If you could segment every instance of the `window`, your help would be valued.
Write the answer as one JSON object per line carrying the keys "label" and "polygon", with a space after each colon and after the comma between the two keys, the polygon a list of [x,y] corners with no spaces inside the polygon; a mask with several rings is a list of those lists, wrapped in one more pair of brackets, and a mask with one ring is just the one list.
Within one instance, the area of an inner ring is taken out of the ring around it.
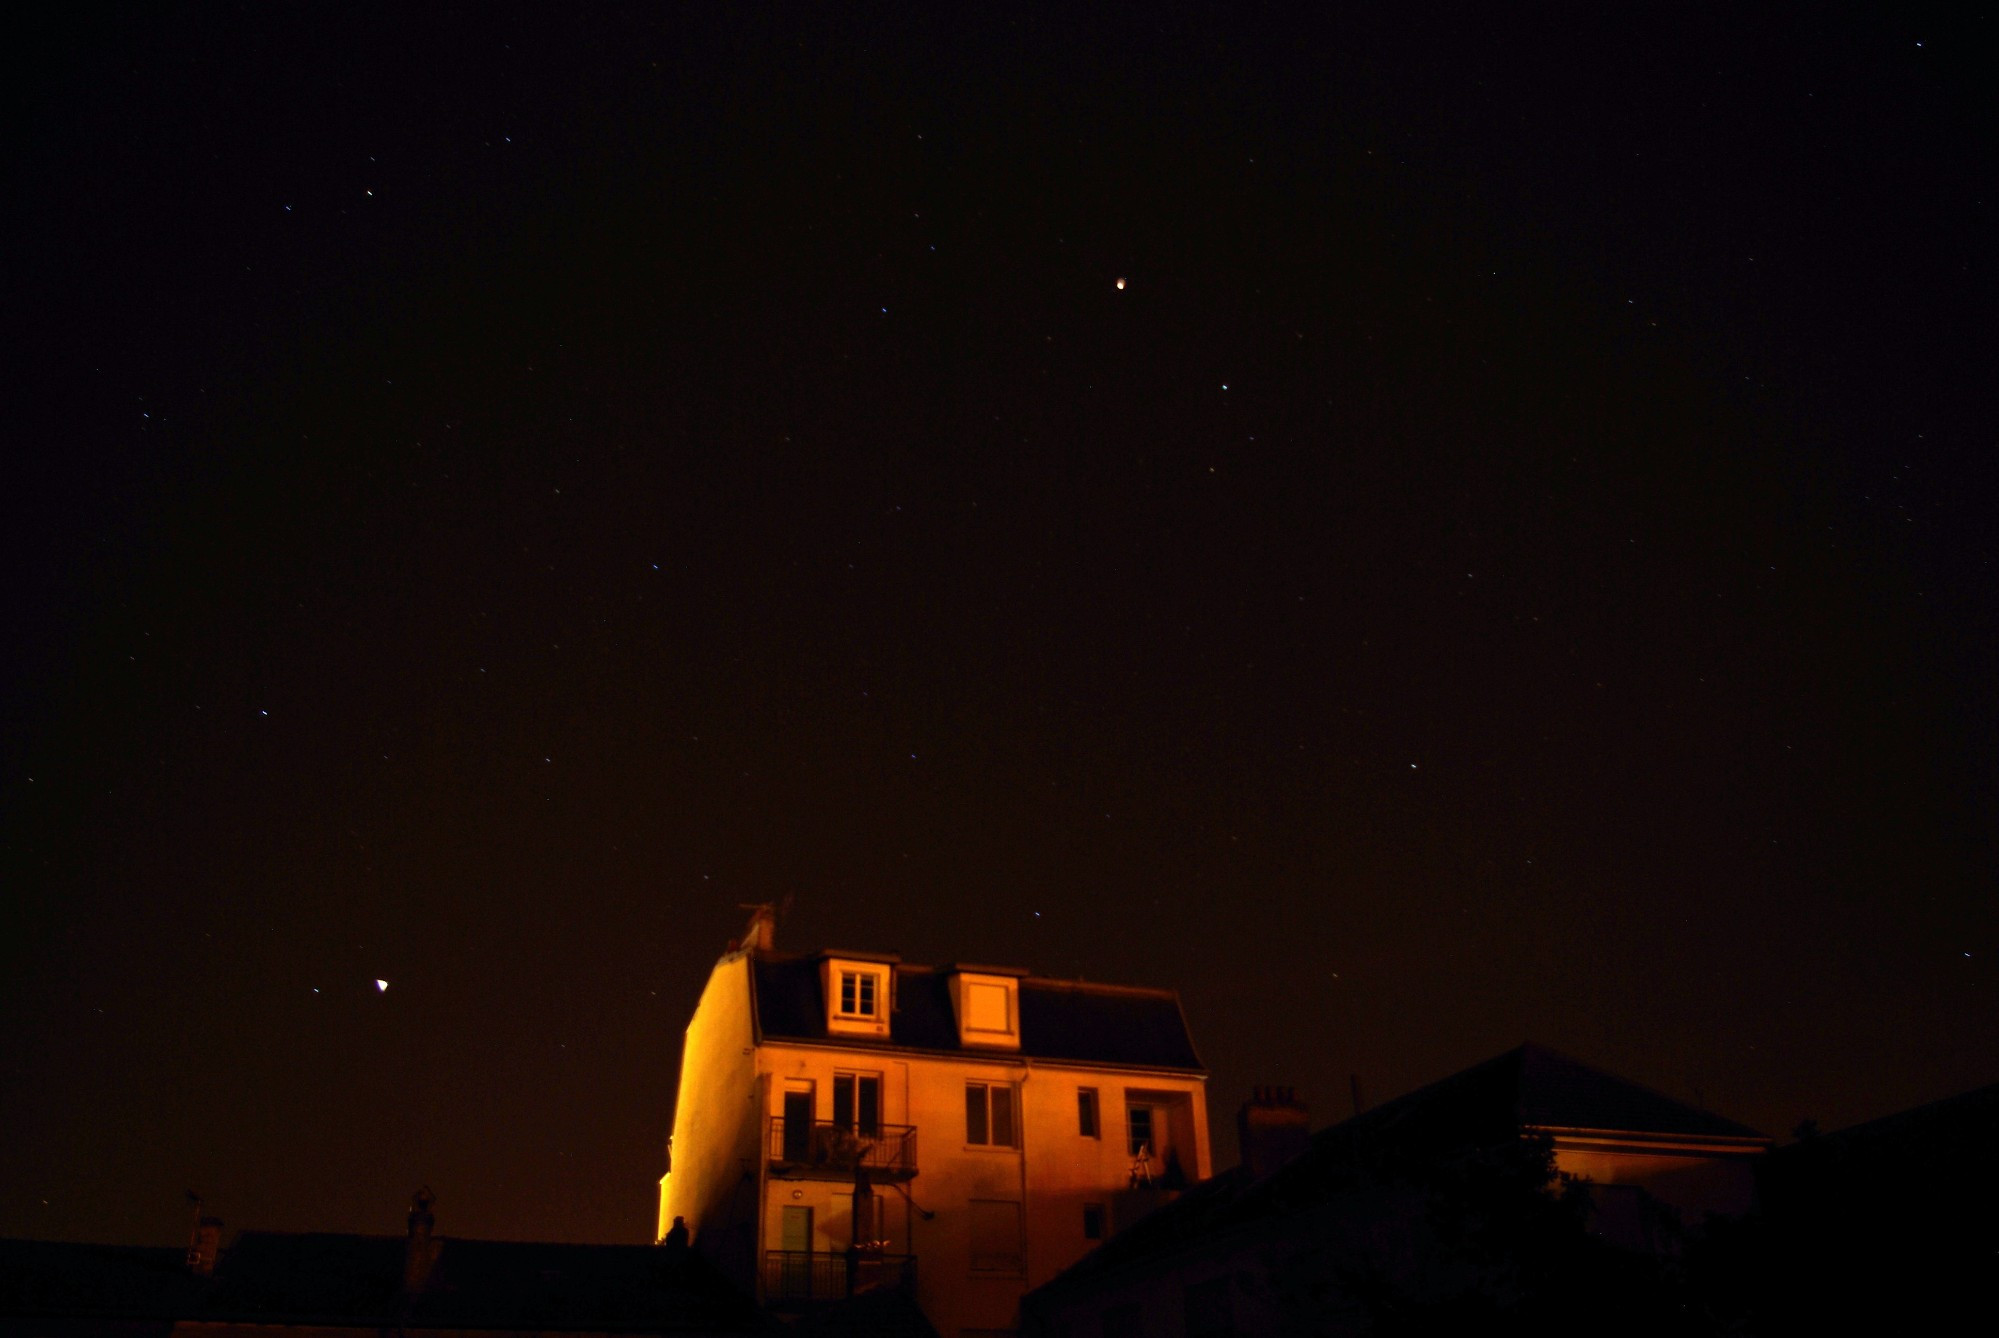
{"label": "window", "polygon": [[1084,1137],[1095,1138],[1100,1137],[1100,1128],[1097,1090],[1093,1088],[1079,1088],[1078,1095],[1079,1134]]}
{"label": "window", "polygon": [[863,1133],[874,1137],[880,1131],[880,1076],[873,1074],[836,1074],[833,1080],[833,1124],[840,1129],[851,1130],[858,1128]]}
{"label": "window", "polygon": [[1233,1331],[1229,1277],[1218,1278],[1188,1285],[1184,1291],[1184,1332],[1188,1338],[1229,1338]]}
{"label": "window", "polygon": [[1013,1201],[971,1200],[971,1244],[970,1267],[976,1273],[1019,1275],[1025,1272],[1024,1238],[1021,1204]]}
{"label": "window", "polygon": [[1153,1107],[1142,1105],[1131,1105],[1128,1111],[1128,1152],[1134,1156],[1153,1151],[1156,1146],[1154,1135]]}
{"label": "window", "polygon": [[1017,1147],[1014,1094],[1010,1086],[999,1084],[968,1083],[966,1090],[966,1140],[967,1144],[1003,1147]]}
{"label": "window", "polygon": [[1089,1203],[1083,1206],[1083,1234],[1086,1239],[1095,1241],[1105,1239],[1106,1216],[1105,1204]]}
{"label": "window", "polygon": [[877,996],[878,978],[871,972],[840,971],[839,1011],[843,1016],[872,1018],[878,1016]]}

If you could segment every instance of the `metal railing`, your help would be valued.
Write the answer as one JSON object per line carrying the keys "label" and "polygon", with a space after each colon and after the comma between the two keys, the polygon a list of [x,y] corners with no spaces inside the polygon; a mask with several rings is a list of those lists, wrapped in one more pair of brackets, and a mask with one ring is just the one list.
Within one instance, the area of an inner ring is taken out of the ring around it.
{"label": "metal railing", "polygon": [[823,1252],[767,1251],[762,1275],[766,1303],[838,1300],[854,1294],[890,1288],[915,1286],[915,1259],[914,1255],[889,1255],[866,1252]]}
{"label": "metal railing", "polygon": [[782,1116],[771,1116],[767,1151],[773,1166],[796,1173],[830,1174],[845,1178],[862,1168],[874,1176],[891,1178],[912,1175],[916,1172],[916,1129],[912,1126],[879,1124],[871,1127],[842,1125],[827,1121],[788,1121]]}

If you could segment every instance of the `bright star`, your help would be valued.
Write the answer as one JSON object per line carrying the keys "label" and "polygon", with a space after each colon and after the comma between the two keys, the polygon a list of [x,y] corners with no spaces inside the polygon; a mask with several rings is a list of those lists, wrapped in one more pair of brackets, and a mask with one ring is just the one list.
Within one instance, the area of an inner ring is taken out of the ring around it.
{"label": "bright star", "polygon": [[379,992],[385,992],[390,985],[386,980],[378,978],[374,982]]}

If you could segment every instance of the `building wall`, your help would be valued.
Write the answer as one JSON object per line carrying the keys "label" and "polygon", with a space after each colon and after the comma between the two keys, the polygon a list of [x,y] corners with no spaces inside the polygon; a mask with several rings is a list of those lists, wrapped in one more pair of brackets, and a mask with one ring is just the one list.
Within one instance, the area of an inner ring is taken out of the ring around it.
{"label": "building wall", "polygon": [[[882,1077],[882,1122],[915,1126],[917,1174],[906,1183],[907,1197],[885,1182],[875,1185],[888,1252],[916,1255],[919,1305],[946,1338],[966,1329],[1014,1329],[1020,1295],[1066,1269],[1097,1243],[1084,1236],[1084,1205],[1103,1204],[1114,1231],[1113,1205],[1128,1186],[1132,1161],[1125,1136],[1130,1103],[1150,1102],[1163,1113],[1154,1126],[1176,1149],[1190,1181],[1210,1174],[1204,1080],[1182,1074],[1142,1074],[1051,1065],[1013,1055],[933,1056],[775,1042],[760,1047],[756,1057],[762,1079],[761,1137],[768,1139],[772,1119],[782,1115],[786,1088],[812,1086],[816,1120],[832,1118],[832,1080],[836,1073],[876,1073]],[[765,1175],[759,1252],[780,1249],[786,1208],[811,1208],[815,1250],[842,1252],[852,1241],[852,1183]],[[970,1082],[1011,1087],[1020,1119],[1016,1149],[967,1142],[966,1089]],[[1022,1223],[1019,1267],[974,1267],[974,1215],[1003,1214],[1013,1204]],[[1077,1092],[1083,1086],[1098,1091],[1098,1136],[1081,1134]]]}
{"label": "building wall", "polygon": [[[1754,1150],[1728,1155],[1697,1151],[1669,1151],[1570,1146],[1557,1137],[1554,1149],[1556,1171],[1564,1177],[1589,1180],[1595,1187],[1635,1187],[1676,1212],[1685,1227],[1697,1227],[1711,1214],[1738,1216],[1754,1207]],[[1654,1248],[1654,1241],[1621,1219],[1614,1197],[1598,1194],[1601,1219],[1596,1228],[1628,1248]]]}
{"label": "building wall", "polygon": [[662,1179],[658,1233],[663,1237],[677,1215],[686,1218],[696,1247],[732,1276],[745,1282],[754,1261],[759,1145],[754,1117],[760,1093],[753,1048],[748,956],[734,953],[717,962],[685,1033],[680,1083],[676,1100],[670,1172]]}

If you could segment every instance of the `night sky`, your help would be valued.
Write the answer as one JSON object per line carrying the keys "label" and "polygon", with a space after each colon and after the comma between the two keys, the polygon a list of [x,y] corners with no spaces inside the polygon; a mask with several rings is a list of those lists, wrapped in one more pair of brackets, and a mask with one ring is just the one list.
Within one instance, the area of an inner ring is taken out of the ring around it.
{"label": "night sky", "polygon": [[5,498],[0,653],[0,1235],[175,1243],[192,1187],[234,1228],[398,1231],[410,1190],[428,1181],[446,1234],[647,1241],[686,1020],[745,903],[795,897],[779,946],[843,946],[1178,988],[1211,1078],[1218,1165],[1235,1160],[1232,1114],[1252,1083],[1294,1082],[1321,1123],[1433,1079],[1531,1038],[1782,1136],[1808,1116],[1828,1129],[1999,1079],[1998,773],[1992,25],[1914,8],[1527,6],[1037,10],[251,5],[98,12],[57,5],[7,42]]}

